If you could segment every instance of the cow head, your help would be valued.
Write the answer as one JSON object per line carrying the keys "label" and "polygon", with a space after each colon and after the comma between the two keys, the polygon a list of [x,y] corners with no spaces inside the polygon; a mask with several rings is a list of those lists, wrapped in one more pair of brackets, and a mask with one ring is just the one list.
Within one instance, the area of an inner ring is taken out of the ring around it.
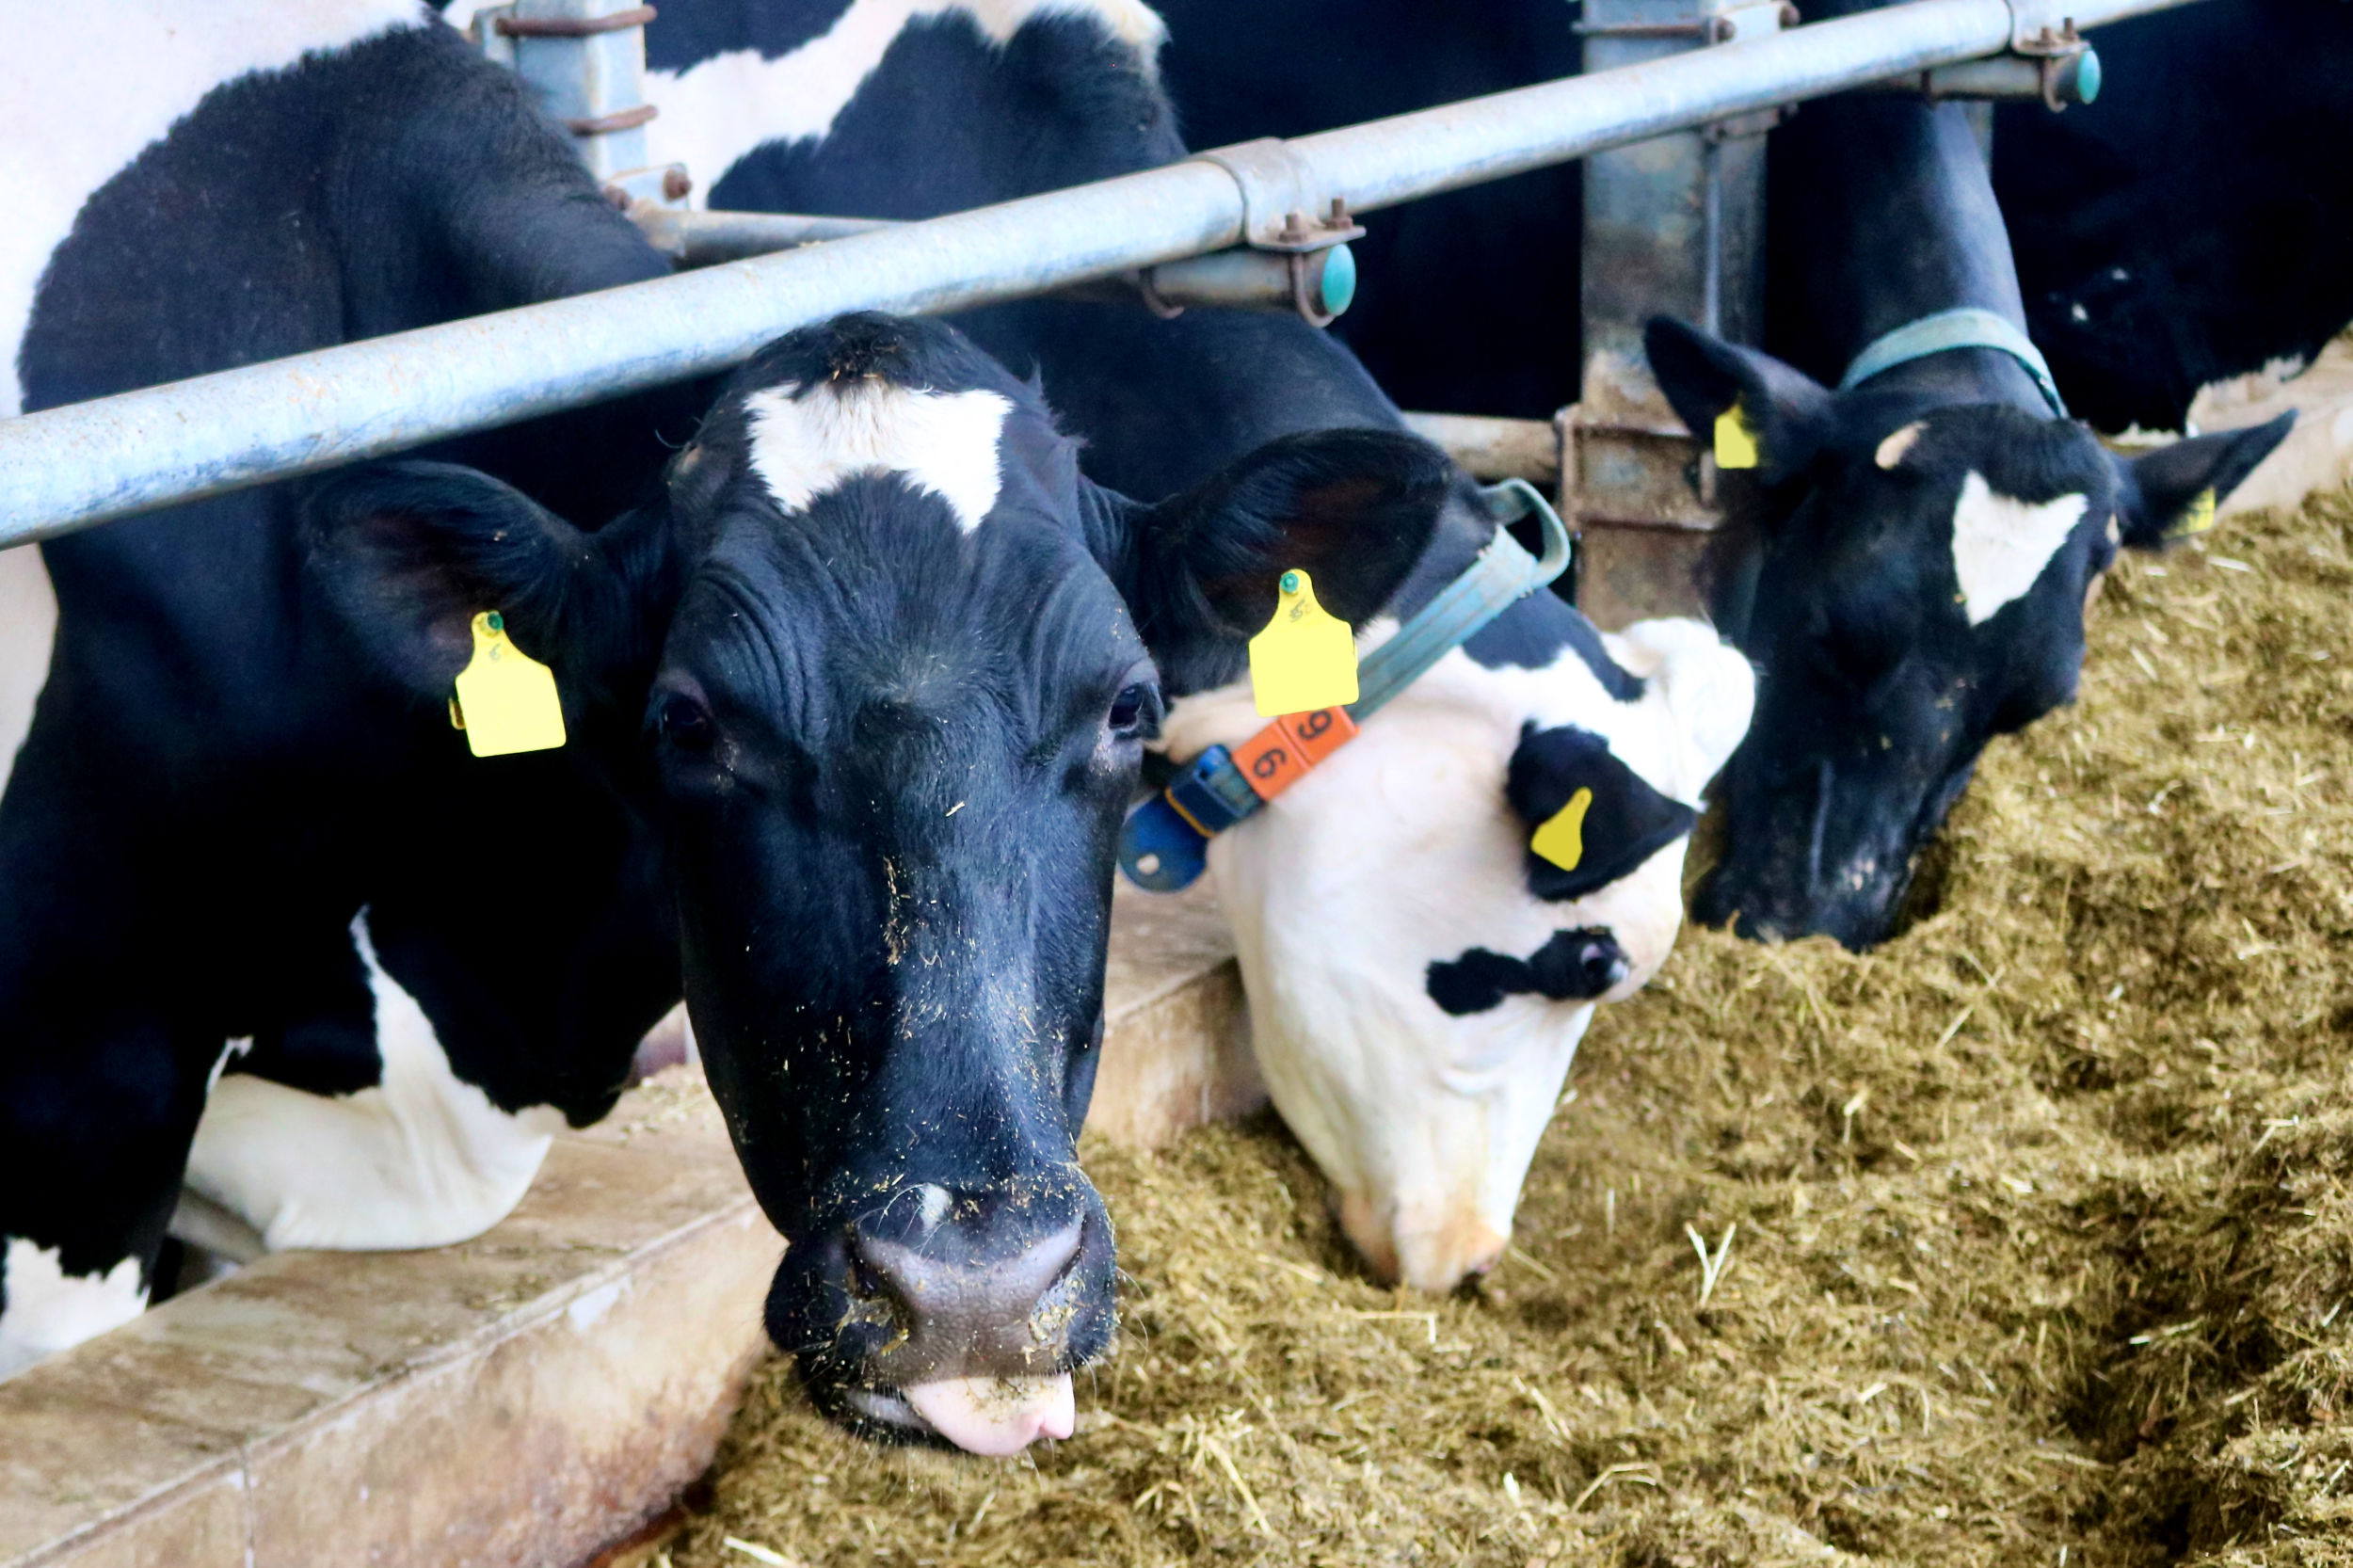
{"label": "cow head", "polygon": [[2286,434],[2292,416],[2254,429],[2188,440],[2130,460],[2111,455],[2086,426],[1995,404],[1937,405],[1916,394],[1862,390],[1834,394],[1784,362],[1662,318],[1645,335],[1652,364],[1671,402],[1691,429],[1706,431],[1736,403],[1754,434],[1767,501],[1753,572],[1723,616],[1758,669],[1756,721],[1725,775],[1725,852],[1696,897],[1695,917],[1767,938],[1825,933],[1860,951],[1891,936],[1917,858],[1962,792],[1985,744],[2073,699],[2083,659],[2087,600],[2120,545],[2153,550],[2199,522]]}
{"label": "cow head", "polygon": [[1433,448],[1383,432],[1336,432],[1274,443],[1196,490],[1146,508],[1088,484],[1037,394],[942,324],[856,315],[779,340],[731,380],[651,502],[586,535],[479,473],[424,464],[368,471],[328,488],[312,510],[312,568],[344,616],[421,700],[440,702],[463,659],[470,616],[499,607],[519,648],[554,667],[579,744],[646,810],[663,844],[687,1000],[710,1077],[756,1194],[790,1245],[768,1299],[768,1327],[829,1414],[884,1434],[938,1434],[975,1451],[1006,1452],[1071,1428],[1070,1371],[1103,1352],[1113,1335],[1112,1236],[1101,1202],[1075,1160],[1099,1046],[1113,843],[1144,744],[1158,732],[1163,673],[1227,680],[1273,608],[1282,568],[1307,566],[1336,615],[1369,616],[1417,555],[1448,495],[1449,466]]}
{"label": "cow head", "polygon": [[[1556,597],[1532,595],[1383,707],[1353,740],[1258,812],[1212,840],[1209,858],[1239,944],[1257,1059],[1276,1106],[1331,1181],[1342,1227],[1378,1276],[1438,1292],[1496,1265],[1507,1244],[1521,1185],[1596,1002],[1631,995],[1665,960],[1682,919],[1680,870],[1700,792],[1740,739],[1753,693],[1746,662],[1695,621],[1653,621],[1607,640]],[[1223,690],[1175,703],[1166,738],[1179,756],[1243,739],[1260,725],[1245,690]]]}

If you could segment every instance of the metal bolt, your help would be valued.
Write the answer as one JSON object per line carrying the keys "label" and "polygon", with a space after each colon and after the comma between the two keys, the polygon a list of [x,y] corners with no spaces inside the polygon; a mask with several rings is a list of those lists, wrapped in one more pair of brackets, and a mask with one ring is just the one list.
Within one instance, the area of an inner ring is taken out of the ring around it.
{"label": "metal bolt", "polygon": [[1778,19],[1781,26],[1785,28],[1792,28],[1801,24],[1801,17],[1799,8],[1794,4],[1785,3],[1779,7]]}
{"label": "metal bolt", "polygon": [[1737,31],[1737,25],[1731,18],[1720,16],[1713,19],[1710,24],[1710,39],[1712,42],[1719,43],[1729,41],[1733,39]]}
{"label": "metal bolt", "polygon": [[683,200],[694,189],[694,182],[683,168],[674,167],[664,170],[662,183],[664,199],[674,201]]}

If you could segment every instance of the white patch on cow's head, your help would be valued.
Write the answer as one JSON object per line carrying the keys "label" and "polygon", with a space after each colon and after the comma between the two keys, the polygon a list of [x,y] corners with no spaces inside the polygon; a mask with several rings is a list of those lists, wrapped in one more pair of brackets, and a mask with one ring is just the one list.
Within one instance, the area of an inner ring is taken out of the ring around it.
{"label": "white patch on cow's head", "polygon": [[39,548],[23,546],[0,552],[0,792],[4,793],[19,750],[29,731],[37,699],[47,680],[54,649],[57,613],[56,598]]}
{"label": "white patch on cow's head", "polygon": [[0,1293],[5,1293],[5,1306],[0,1306],[0,1379],[137,1317],[146,1305],[147,1290],[138,1258],[125,1256],[104,1272],[84,1275],[65,1272],[59,1249],[11,1237],[0,1260]]}
{"label": "white patch on cow's head", "polygon": [[41,276],[89,197],[217,87],[248,74],[290,68],[309,53],[341,48],[398,26],[425,24],[430,18],[417,0],[214,0],[194,9],[178,0],[109,0],[104,4],[53,6],[12,15],[8,48],[0,54],[0,148],[7,148],[8,220],[0,226],[0,418],[22,411],[18,356]]}
{"label": "white patch on cow's head", "polygon": [[1981,474],[1972,471],[1965,476],[1953,517],[1952,548],[1955,571],[1968,622],[1975,628],[2030,589],[2086,512],[2089,500],[2084,493],[2071,493],[2044,503],[2029,503],[1993,493]]}
{"label": "white patch on cow's head", "polygon": [[786,512],[803,510],[813,498],[856,474],[895,473],[946,500],[966,533],[975,530],[994,504],[1001,483],[1000,442],[1013,403],[1000,392],[983,389],[948,392],[904,388],[877,378],[824,383],[799,396],[793,384],[762,390],[745,398],[752,436],[751,465]]}
{"label": "white patch on cow's head", "polygon": [[648,71],[644,92],[661,112],[646,130],[655,163],[683,162],[697,183],[693,199],[698,205],[735,164],[762,145],[824,138],[901,34],[915,22],[958,14],[968,17],[985,39],[1001,48],[1032,19],[1070,17],[1095,20],[1110,38],[1129,47],[1147,74],[1155,70],[1165,29],[1158,15],[1139,0],[855,0],[826,32],[786,56],[764,59],[756,48],[728,51],[694,63],[682,72]]}
{"label": "white patch on cow's head", "polygon": [[504,1218],[525,1192],[564,1118],[550,1106],[501,1111],[480,1087],[458,1077],[420,1003],[379,965],[362,910],[350,928],[371,990],[380,1083],[343,1096],[315,1095],[245,1073],[221,1076],[210,1093],[189,1156],[186,1188],[252,1227],[268,1249],[379,1250],[447,1245],[471,1239]]}
{"label": "white patch on cow's head", "polygon": [[[1605,738],[1619,760],[1659,792],[1691,804],[1746,730],[1754,685],[1748,664],[1696,621],[1653,621],[1606,640],[1615,660],[1648,682],[1639,701],[1618,703],[1572,650],[1545,669],[1484,668],[1457,648],[1367,724],[1360,734],[1253,818],[1211,840],[1209,859],[1238,943],[1258,1062],[1278,1109],[1334,1184],[1345,1228],[1379,1272],[1436,1291],[1494,1262],[1508,1240],[1520,1188],[1595,1004],[1521,994],[1463,1016],[1442,1010],[1429,994],[1429,967],[1475,947],[1524,958],[1562,930],[1606,929],[1632,967],[1602,1000],[1629,995],[1663,963],[1681,923],[1682,839],[1586,898],[1555,904],[1535,898],[1528,884],[1529,826],[1510,806],[1504,779],[1525,727],[1576,726]],[[1176,702],[1166,725],[1168,749],[1179,757],[1244,739],[1261,727],[1244,685]]]}
{"label": "white patch on cow's head", "polygon": [[1925,430],[1926,421],[1915,421],[1898,428],[1883,439],[1874,452],[1875,466],[1883,471],[1891,471],[1898,466]]}

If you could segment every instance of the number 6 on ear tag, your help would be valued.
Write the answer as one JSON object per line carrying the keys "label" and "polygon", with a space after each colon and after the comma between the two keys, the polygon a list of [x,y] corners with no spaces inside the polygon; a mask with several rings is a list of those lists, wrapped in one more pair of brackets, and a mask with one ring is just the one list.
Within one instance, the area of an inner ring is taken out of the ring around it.
{"label": "number 6 on ear tag", "polygon": [[1308,572],[1295,568],[1281,575],[1279,602],[1272,621],[1249,642],[1249,663],[1256,710],[1262,716],[1273,717],[1354,703],[1360,693],[1353,634],[1348,625],[1326,613],[1316,600]]}
{"label": "number 6 on ear tag", "polygon": [[479,758],[562,747],[567,738],[562,710],[552,670],[524,654],[507,639],[499,612],[476,613],[472,623],[473,648],[469,665],[456,677],[451,712],[452,724],[465,731],[472,753]]}

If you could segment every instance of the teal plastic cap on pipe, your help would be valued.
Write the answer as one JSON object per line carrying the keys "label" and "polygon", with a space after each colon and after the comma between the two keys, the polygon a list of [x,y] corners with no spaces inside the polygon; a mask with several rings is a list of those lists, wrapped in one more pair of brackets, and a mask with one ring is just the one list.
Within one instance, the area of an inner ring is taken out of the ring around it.
{"label": "teal plastic cap on pipe", "polygon": [[1357,281],[1357,269],[1351,248],[1343,242],[1325,250],[1320,283],[1322,309],[1328,315],[1337,316],[1346,312],[1353,302]]}
{"label": "teal plastic cap on pipe", "polygon": [[2076,103],[2089,105],[2098,98],[2103,83],[2103,72],[2099,56],[2095,49],[2086,47],[2077,64],[2074,84],[2074,98]]}

